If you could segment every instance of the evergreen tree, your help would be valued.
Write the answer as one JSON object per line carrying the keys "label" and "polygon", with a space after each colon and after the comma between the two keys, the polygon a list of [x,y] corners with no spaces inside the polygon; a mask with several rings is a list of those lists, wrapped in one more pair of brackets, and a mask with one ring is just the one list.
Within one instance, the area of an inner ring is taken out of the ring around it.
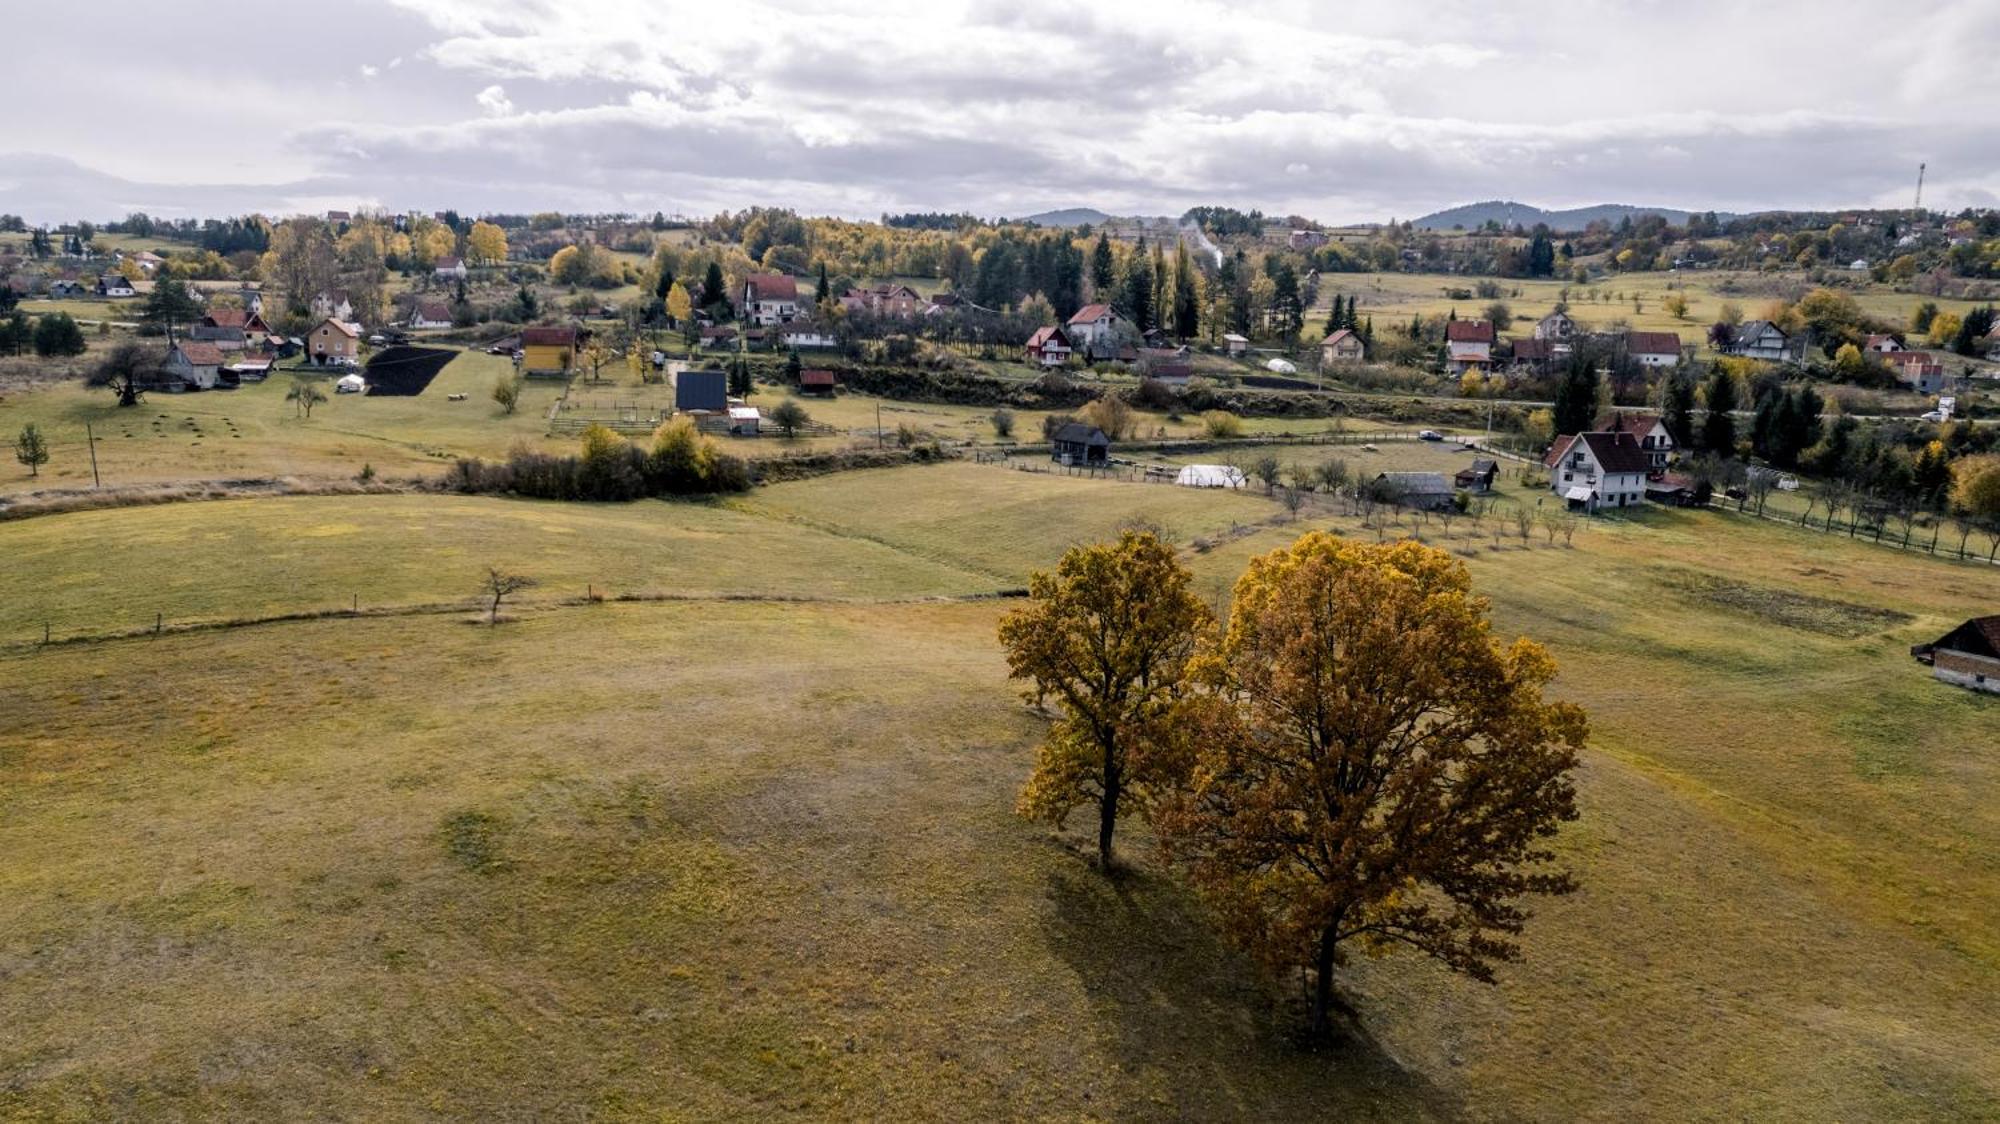
{"label": "evergreen tree", "polygon": [[86,340],[80,328],[71,316],[63,311],[42,315],[37,321],[34,332],[33,344],[36,355],[44,357],[73,356],[83,354],[86,349]]}
{"label": "evergreen tree", "polygon": [[1156,328],[1151,265],[1143,254],[1135,253],[1128,264],[1123,293],[1124,310],[1141,332]]}
{"label": "evergreen tree", "polygon": [[1325,335],[1329,337],[1346,326],[1343,314],[1343,297],[1337,293],[1333,297],[1331,309],[1325,328]]}
{"label": "evergreen tree", "polygon": [[1662,420],[1678,449],[1691,450],[1694,445],[1694,415],[1696,404],[1696,386],[1692,374],[1683,368],[1678,367],[1667,376],[1662,389],[1661,410]]}
{"label": "evergreen tree", "polygon": [[1111,244],[1107,234],[1101,232],[1092,250],[1091,273],[1092,292],[1098,300],[1103,301],[1110,297],[1117,282],[1116,268]]}
{"label": "evergreen tree", "polygon": [[723,272],[719,263],[710,261],[705,275],[699,302],[701,308],[707,310],[722,310],[722,318],[727,318],[730,304]]}
{"label": "evergreen tree", "polygon": [[1546,226],[1538,224],[1527,251],[1526,271],[1530,277],[1549,277],[1553,275],[1556,257],[1555,248]]}
{"label": "evergreen tree", "polygon": [[1289,262],[1280,262],[1273,277],[1274,289],[1272,304],[1274,325],[1279,334],[1288,340],[1295,338],[1304,326],[1304,309],[1297,274]]}
{"label": "evergreen tree", "polygon": [[1720,365],[1716,365],[1706,387],[1705,415],[1702,433],[1702,447],[1707,451],[1724,458],[1734,457],[1736,450],[1736,434],[1733,413],[1738,403],[1734,380]]}
{"label": "evergreen tree", "polygon": [[1172,311],[1173,329],[1176,337],[1184,341],[1199,334],[1199,298],[1195,275],[1195,267],[1185,245],[1181,244],[1177,249],[1173,268]]}
{"label": "evergreen tree", "polygon": [[834,301],[834,295],[831,291],[831,285],[825,260],[821,259],[817,264],[815,290],[815,305],[824,306]]}
{"label": "evergreen tree", "polygon": [[1556,389],[1552,411],[1556,435],[1572,435],[1587,432],[1595,420],[1599,382],[1595,355],[1580,347],[1575,349],[1565,365]]}

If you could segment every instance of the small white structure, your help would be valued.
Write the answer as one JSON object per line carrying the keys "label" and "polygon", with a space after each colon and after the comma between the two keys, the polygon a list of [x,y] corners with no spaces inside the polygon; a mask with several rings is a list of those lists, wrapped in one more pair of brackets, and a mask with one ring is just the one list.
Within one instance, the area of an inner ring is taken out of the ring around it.
{"label": "small white structure", "polygon": [[761,420],[761,415],[757,408],[746,406],[730,406],[727,411],[729,422],[729,433],[738,436],[758,436]]}
{"label": "small white structure", "polygon": [[1242,471],[1232,466],[1222,465],[1189,465],[1182,468],[1176,478],[1176,484],[1181,486],[1203,488],[1243,488],[1246,481]]}
{"label": "small white structure", "polygon": [[1223,336],[1223,340],[1227,347],[1227,354],[1232,357],[1237,357],[1242,355],[1247,351],[1249,340],[1240,334],[1228,333]]}
{"label": "small white structure", "polygon": [[1274,358],[1267,361],[1265,365],[1267,370],[1277,374],[1286,375],[1296,374],[1298,370],[1295,364],[1283,359]]}
{"label": "small white structure", "polygon": [[344,376],[335,382],[335,393],[364,393],[367,385],[364,378],[358,372]]}

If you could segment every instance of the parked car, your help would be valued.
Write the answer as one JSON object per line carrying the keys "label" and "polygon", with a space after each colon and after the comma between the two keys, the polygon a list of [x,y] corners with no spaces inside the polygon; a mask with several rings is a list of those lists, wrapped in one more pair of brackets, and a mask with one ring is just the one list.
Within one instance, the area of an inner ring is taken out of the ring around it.
{"label": "parked car", "polygon": [[1425,441],[1440,442],[1444,440],[1443,435],[1439,432],[1434,430],[1426,429],[1421,431],[1418,435],[1420,439]]}
{"label": "parked car", "polygon": [[1940,423],[1946,420],[1947,416],[1943,411],[1937,410],[1932,410],[1919,415],[1919,420],[1931,423]]}

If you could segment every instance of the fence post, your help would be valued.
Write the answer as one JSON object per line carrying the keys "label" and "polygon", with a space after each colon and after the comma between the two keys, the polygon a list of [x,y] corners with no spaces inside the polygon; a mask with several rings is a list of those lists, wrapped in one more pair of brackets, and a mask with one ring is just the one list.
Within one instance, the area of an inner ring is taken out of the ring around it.
{"label": "fence post", "polygon": [[45,621],[43,645],[46,646],[51,642],[51,627],[50,622]]}
{"label": "fence post", "polygon": [[154,633],[155,637],[159,635],[161,631],[163,623],[163,613],[156,612],[156,623]]}

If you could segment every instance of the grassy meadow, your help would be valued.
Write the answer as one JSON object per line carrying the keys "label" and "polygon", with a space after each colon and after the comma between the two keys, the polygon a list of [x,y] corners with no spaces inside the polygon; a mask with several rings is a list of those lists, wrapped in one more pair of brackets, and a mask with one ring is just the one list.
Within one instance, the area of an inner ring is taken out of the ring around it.
{"label": "grassy meadow", "polygon": [[[110,624],[156,598],[187,617],[244,615],[294,594],[340,602],[356,574],[375,582],[378,603],[459,600],[488,560],[543,578],[499,630],[465,624],[466,613],[323,619],[0,653],[0,1008],[0,1117],[322,1116],[1363,1119],[1971,1119],[2000,1115],[2000,730],[1991,701],[1935,684],[1906,649],[2000,600],[2000,574],[1709,512],[1594,520],[1570,544],[1494,539],[1488,526],[1400,525],[1464,555],[1502,633],[1537,637],[1563,665],[1557,691],[1592,714],[1577,822],[1557,840],[1583,891],[1536,907],[1521,962],[1488,989],[1407,957],[1356,961],[1340,980],[1362,1013],[1359,1035],[1327,1053],[1294,1045],[1296,981],[1265,982],[1212,932],[1133,827],[1123,838],[1136,873],[1108,884],[1086,865],[1082,835],[1021,822],[1009,812],[1041,725],[1008,684],[992,630],[1006,602],[911,600],[1012,585],[1070,545],[1145,519],[1185,544],[1202,590],[1220,601],[1247,559],[1313,526],[1376,536],[1333,508],[1309,508],[1295,525],[1264,498],[950,465],[869,471],[773,486],[724,504],[557,505],[448,497],[298,497],[80,513],[0,524],[6,633],[57,608]],[[577,604],[582,582],[690,600]]]}

